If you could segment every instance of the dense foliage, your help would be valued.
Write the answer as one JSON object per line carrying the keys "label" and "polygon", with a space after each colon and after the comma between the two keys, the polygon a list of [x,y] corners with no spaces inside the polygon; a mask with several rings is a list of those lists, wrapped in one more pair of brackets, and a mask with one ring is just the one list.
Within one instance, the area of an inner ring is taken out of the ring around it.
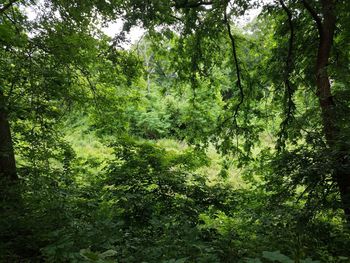
{"label": "dense foliage", "polygon": [[[349,91],[350,79],[350,0],[287,0],[265,1],[193,0],[151,1],[7,0],[0,4],[0,262],[162,262],[166,263],[215,262],[340,262],[350,262],[350,95]],[[102,27],[117,21],[124,24],[121,32],[113,37],[104,34]],[[128,32],[135,27],[142,28],[146,33],[135,43],[126,45]],[[261,13],[248,24],[239,20],[252,10]]]}

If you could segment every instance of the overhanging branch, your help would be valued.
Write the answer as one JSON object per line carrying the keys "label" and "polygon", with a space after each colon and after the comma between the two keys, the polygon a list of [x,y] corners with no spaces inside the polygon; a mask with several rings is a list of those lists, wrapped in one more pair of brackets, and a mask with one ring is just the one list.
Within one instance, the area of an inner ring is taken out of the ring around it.
{"label": "overhanging branch", "polygon": [[307,11],[308,11],[315,22],[320,35],[321,37],[322,35],[322,29],[323,27],[321,18],[319,16],[314,8],[305,0],[301,0],[302,3]]}
{"label": "overhanging branch", "polygon": [[235,121],[240,107],[242,105],[244,101],[244,93],[242,84],[241,79],[241,75],[238,58],[237,56],[235,40],[233,35],[231,31],[231,27],[227,17],[226,9],[224,12],[224,19],[227,29],[231,44],[232,51],[236,70],[237,82],[237,86],[239,87],[240,93],[240,100],[235,110],[234,117],[234,119]]}
{"label": "overhanging branch", "polygon": [[294,31],[293,20],[292,22],[293,16],[291,10],[286,6],[283,0],[278,0],[287,16],[288,24],[290,32],[288,52],[285,65],[285,73],[284,82],[286,90],[287,102],[286,116],[281,125],[282,128],[281,133],[282,137],[285,132],[287,125],[289,124],[293,114],[294,103],[292,98],[294,92],[291,81],[290,82],[290,77],[292,70],[293,61],[292,58],[293,54],[294,36]]}
{"label": "overhanging branch", "polygon": [[17,0],[10,0],[8,3],[3,5],[0,9],[0,14],[2,14],[14,4]]}
{"label": "overhanging branch", "polygon": [[211,1],[200,1],[194,2],[196,1],[190,1],[186,0],[184,1],[175,1],[174,7],[179,8],[198,8],[198,7],[211,5],[214,3]]}

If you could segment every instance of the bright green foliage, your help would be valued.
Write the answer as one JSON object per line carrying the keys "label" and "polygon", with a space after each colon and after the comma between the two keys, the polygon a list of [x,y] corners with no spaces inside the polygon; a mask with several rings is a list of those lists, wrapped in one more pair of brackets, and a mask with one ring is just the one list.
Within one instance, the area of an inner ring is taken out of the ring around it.
{"label": "bright green foliage", "polygon": [[[259,1],[135,0],[71,0],[19,1],[7,0],[0,3],[0,103],[1,123],[10,123],[11,143],[15,151],[18,180],[10,182],[0,173],[0,262],[155,262],[172,263],[223,262],[340,263],[349,261],[350,234],[343,214],[347,205],[342,199],[339,172],[349,172],[350,121],[349,86],[350,1],[342,0],[302,1],[284,0],[267,3]],[[308,3],[322,22],[326,19],[322,7],[325,2],[335,4],[336,28],[326,70],[315,73],[319,36],[317,19],[307,8]],[[339,134],[333,145],[327,138],[324,110],[316,89],[318,77],[326,72],[331,82],[331,98],[334,102],[333,132]],[[139,42],[126,49],[120,48],[126,33],[137,24],[148,31]],[[263,7],[260,16],[244,27],[232,21],[260,3]],[[113,38],[103,35],[99,27],[117,19],[125,21],[122,32]],[[29,10],[35,10],[37,16],[34,20],[27,17]]]}

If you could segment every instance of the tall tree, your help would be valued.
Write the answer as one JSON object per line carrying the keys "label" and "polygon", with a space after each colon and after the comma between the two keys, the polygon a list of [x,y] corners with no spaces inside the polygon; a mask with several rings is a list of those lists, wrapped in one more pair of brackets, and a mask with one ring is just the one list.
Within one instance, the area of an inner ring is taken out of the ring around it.
{"label": "tall tree", "polygon": [[11,75],[11,69],[14,65],[8,62],[4,57],[8,57],[2,52],[12,53],[12,48],[20,46],[24,36],[21,35],[22,25],[15,26],[14,24],[17,19],[22,19],[16,11],[14,11],[10,14],[6,14],[13,6],[16,1],[10,1],[4,4],[3,5],[0,10],[0,20],[1,22],[0,27],[1,53],[4,55],[2,59],[0,90],[0,180],[4,180],[4,182],[14,182],[18,180],[16,169],[15,157],[9,119],[8,105],[9,97],[5,95],[6,90],[12,90],[15,84],[15,82]]}
{"label": "tall tree", "polygon": [[338,153],[336,159],[334,170],[334,179],[338,185],[344,211],[347,219],[350,225],[350,172],[349,153],[347,147],[346,136],[344,136],[344,132],[338,122],[340,117],[335,104],[329,72],[329,66],[331,62],[332,52],[337,20],[337,8],[339,12],[337,1],[331,0],[320,0],[320,10],[318,10],[306,0],[301,1],[310,14],[315,23],[318,32],[319,42],[317,53],[317,58],[315,64],[315,77],[317,89],[316,94],[318,98],[322,114],[324,133],[328,146],[334,151]]}
{"label": "tall tree", "polygon": [[6,104],[6,100],[2,90],[0,90],[0,178],[6,180],[15,181],[19,178],[17,178],[15,158],[12,142],[10,126],[7,114]]}

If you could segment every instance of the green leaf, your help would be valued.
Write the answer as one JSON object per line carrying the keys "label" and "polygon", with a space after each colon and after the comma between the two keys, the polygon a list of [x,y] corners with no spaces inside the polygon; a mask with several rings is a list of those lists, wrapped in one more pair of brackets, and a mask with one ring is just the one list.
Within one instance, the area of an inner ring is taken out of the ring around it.
{"label": "green leaf", "polygon": [[109,249],[111,250],[108,250],[99,255],[99,257],[104,259],[105,258],[116,256],[118,253],[117,251],[113,250]]}
{"label": "green leaf", "polygon": [[279,252],[281,251],[268,252],[270,251],[264,251],[263,253],[263,257],[271,261],[276,261],[282,263],[293,263],[293,260],[291,259],[287,256],[281,253]]}
{"label": "green leaf", "polygon": [[89,249],[82,249],[80,250],[80,254],[83,258],[88,260],[91,261],[98,261],[99,259],[99,255],[97,253],[93,252],[88,248]]}
{"label": "green leaf", "polygon": [[302,263],[319,263],[321,262],[317,260],[313,260],[310,258],[306,258],[306,259],[299,261]]}
{"label": "green leaf", "polygon": [[185,258],[176,259],[172,259],[164,261],[162,262],[164,263],[185,263],[187,259],[187,257]]}
{"label": "green leaf", "polygon": [[253,258],[255,259],[250,258],[248,259],[246,259],[246,263],[262,263],[262,261],[258,258]]}

